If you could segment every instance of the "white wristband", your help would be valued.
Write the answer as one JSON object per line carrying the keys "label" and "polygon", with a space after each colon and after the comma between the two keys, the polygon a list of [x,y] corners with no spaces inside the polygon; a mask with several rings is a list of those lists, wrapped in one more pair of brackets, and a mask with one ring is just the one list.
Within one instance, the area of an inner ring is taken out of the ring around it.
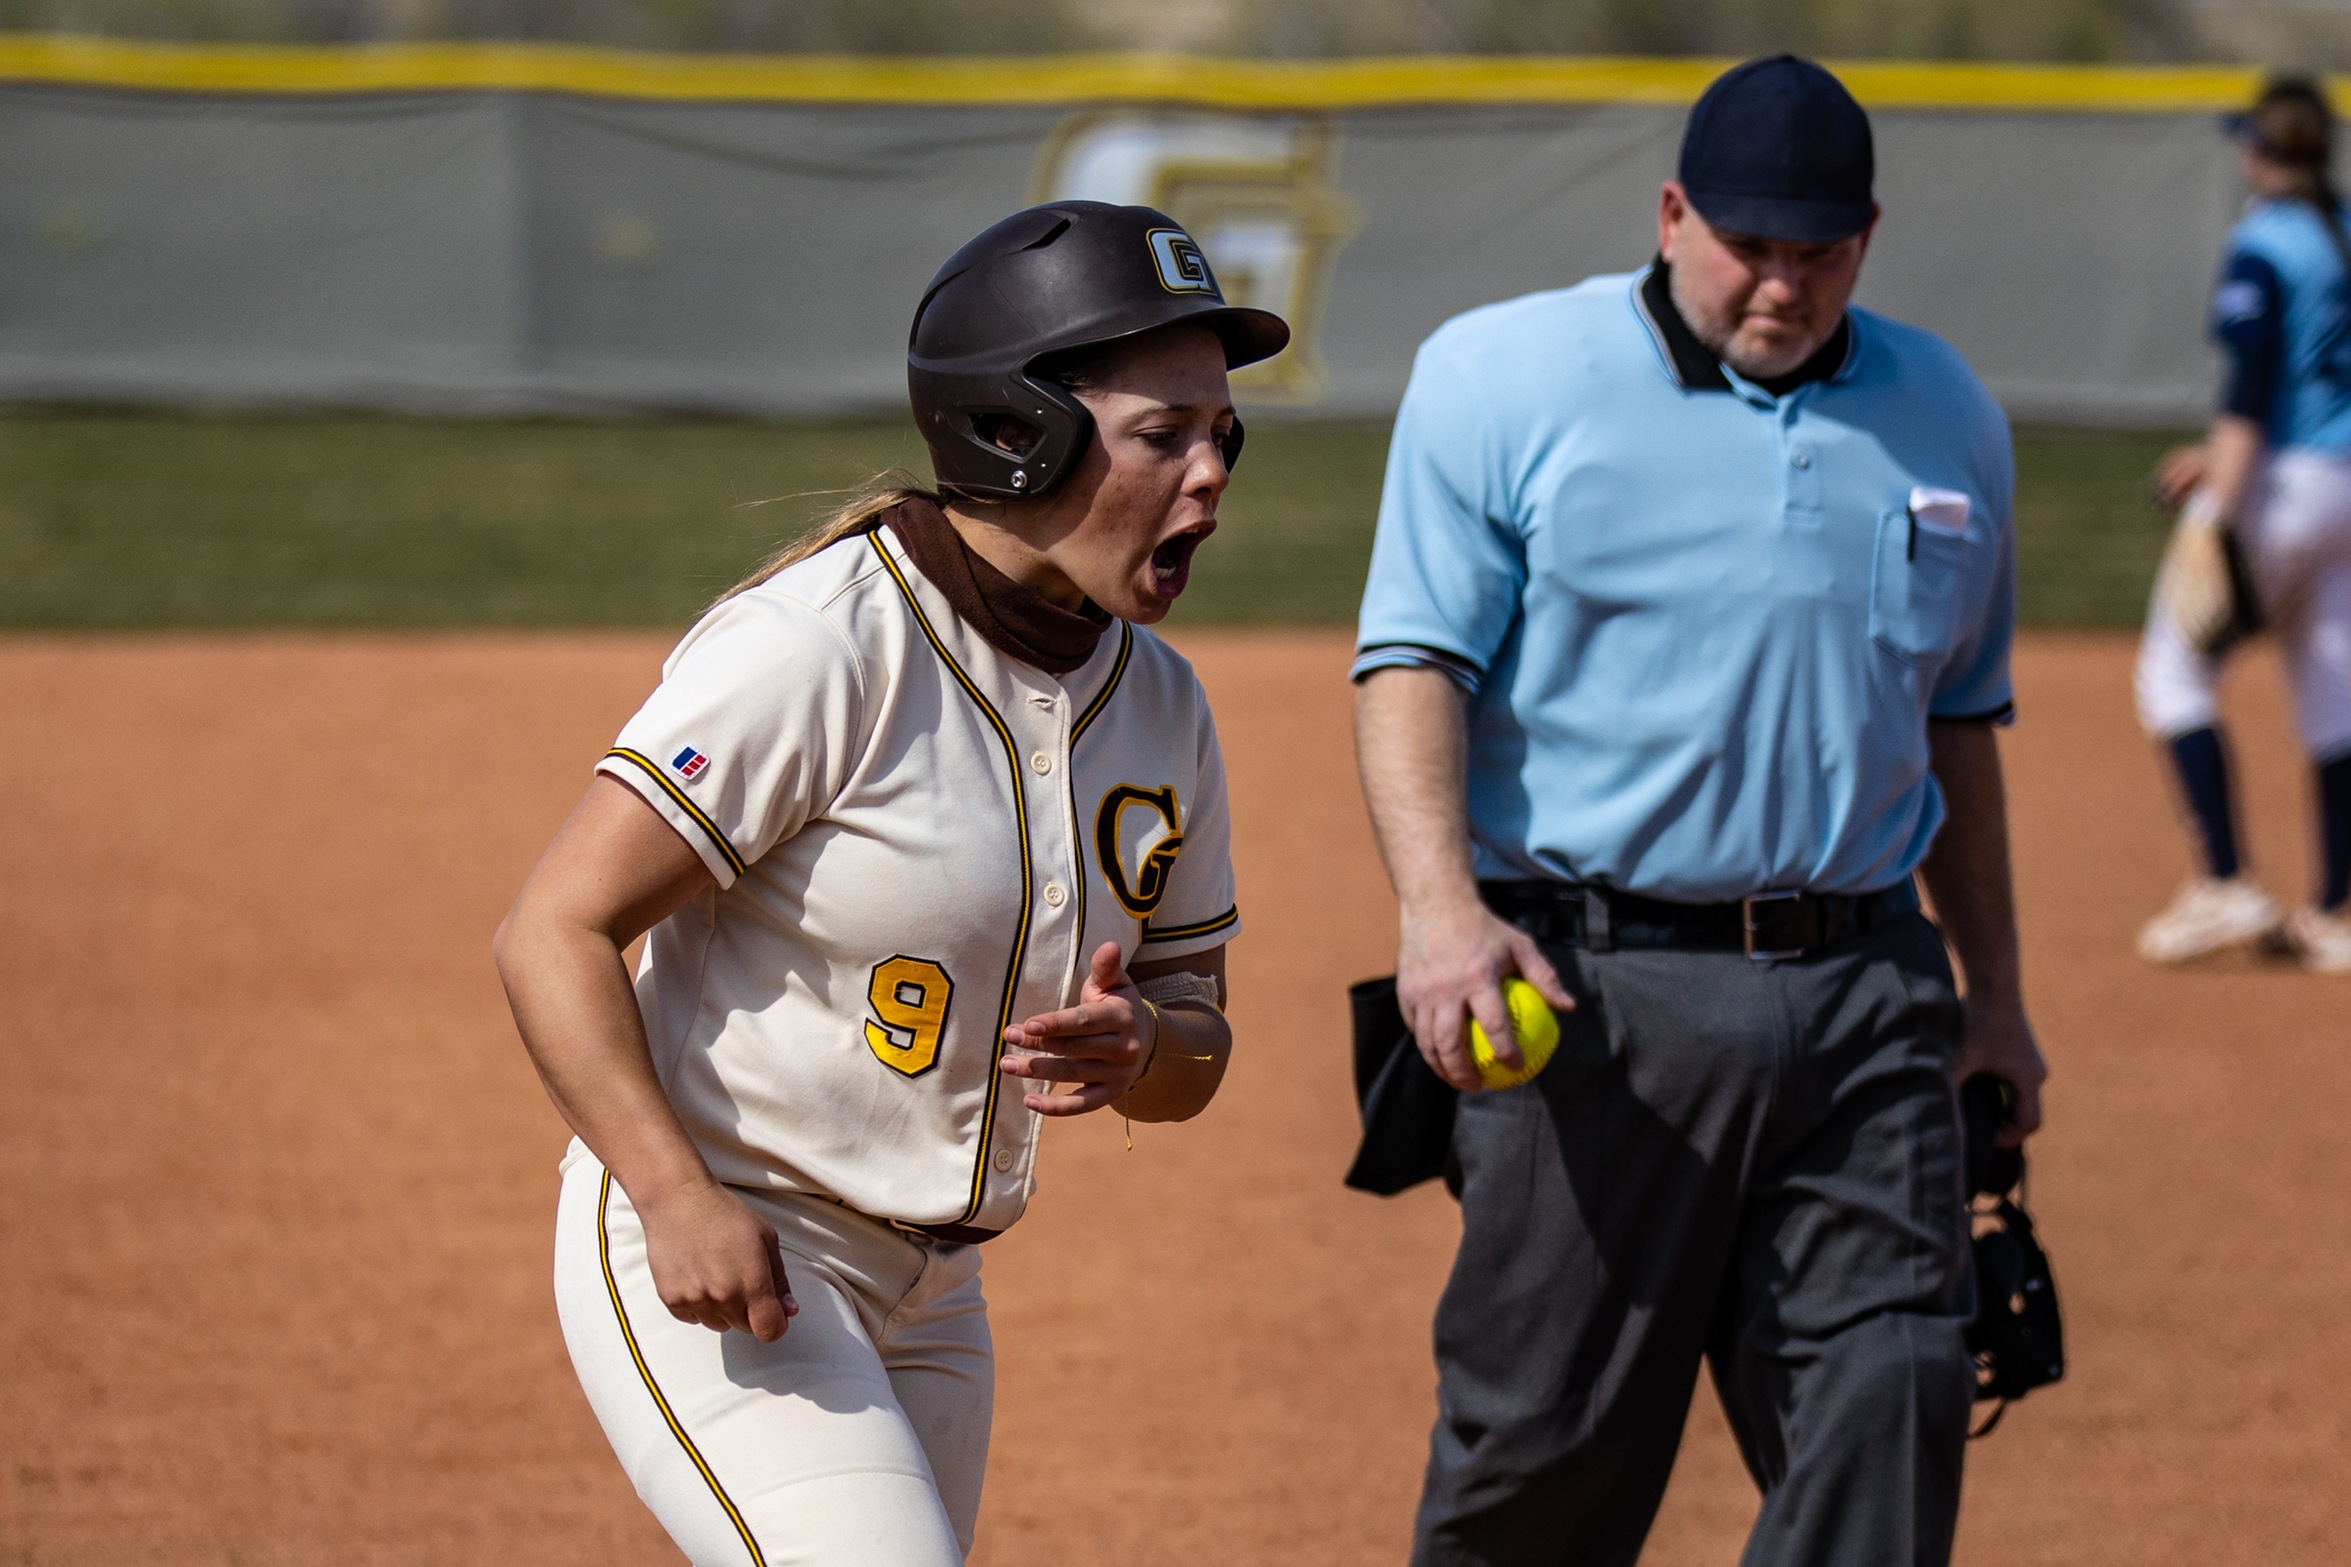
{"label": "white wristband", "polygon": [[1162,1006],[1190,1004],[1203,1006],[1221,1014],[1217,982],[1210,977],[1189,971],[1174,971],[1137,982],[1137,991],[1145,999]]}

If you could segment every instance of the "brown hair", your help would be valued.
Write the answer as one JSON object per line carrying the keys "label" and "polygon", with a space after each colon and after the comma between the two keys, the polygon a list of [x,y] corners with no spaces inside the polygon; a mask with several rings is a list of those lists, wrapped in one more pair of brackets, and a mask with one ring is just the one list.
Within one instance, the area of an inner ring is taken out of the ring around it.
{"label": "brown hair", "polygon": [[[948,497],[922,485],[902,470],[875,475],[811,528],[778,548],[713,603],[723,603],[842,540],[870,530],[882,514],[907,501],[919,499],[945,510]],[[1028,368],[1030,376],[1054,382],[1076,394],[1097,389],[1109,379],[1117,362],[1159,333],[1192,323],[1174,322],[1123,338],[1062,350],[1041,357]],[[1008,415],[991,436],[1008,450],[1019,450],[1023,438],[1033,445],[1040,433]]]}
{"label": "brown hair", "polygon": [[900,470],[875,475],[811,527],[772,552],[747,575],[713,602],[722,603],[763,583],[788,568],[845,539],[871,530],[884,513],[910,500],[923,500],[943,508],[945,499]]}
{"label": "brown hair", "polygon": [[2329,217],[2341,203],[2331,178],[2334,118],[2324,87],[2311,77],[2281,76],[2267,82],[2251,110],[2242,118],[2240,136],[2249,149],[2293,178],[2293,195],[2320,208]]}

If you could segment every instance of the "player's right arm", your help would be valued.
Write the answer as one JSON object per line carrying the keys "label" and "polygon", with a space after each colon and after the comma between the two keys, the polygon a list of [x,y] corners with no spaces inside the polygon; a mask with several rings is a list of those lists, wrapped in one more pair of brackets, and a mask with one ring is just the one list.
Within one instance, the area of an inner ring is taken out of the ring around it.
{"label": "player's right arm", "polygon": [[493,951],[521,1037],[557,1110],[620,1184],[639,1213],[656,1287],[672,1315],[720,1331],[735,1327],[772,1342],[796,1312],[773,1230],[713,1177],[658,1082],[624,955],[627,945],[715,881],[702,856],[633,790],[600,773],[543,855],[493,939]]}
{"label": "player's right arm", "polygon": [[1397,987],[1400,1007],[1424,1057],[1438,1074],[1460,1089],[1477,1092],[1482,1084],[1469,1052],[1465,1019],[1474,1014],[1505,1067],[1521,1064],[1501,983],[1513,974],[1525,977],[1560,1011],[1572,1010],[1573,1000],[1532,938],[1487,910],[1478,894],[1470,855],[1466,786],[1466,697],[1453,675],[1432,667],[1405,665],[1374,669],[1358,682],[1355,706],[1357,761],[1375,834],[1400,905]]}

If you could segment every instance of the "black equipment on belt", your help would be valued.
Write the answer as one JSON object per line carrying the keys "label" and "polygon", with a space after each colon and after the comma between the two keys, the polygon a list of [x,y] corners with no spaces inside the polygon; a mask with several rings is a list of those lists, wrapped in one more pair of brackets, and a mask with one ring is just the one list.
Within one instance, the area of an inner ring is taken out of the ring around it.
{"label": "black equipment on belt", "polygon": [[[1730,903],[1699,905],[1668,902],[1589,884],[1548,881],[1483,881],[1478,888],[1487,906],[1540,941],[1598,951],[1638,947],[1736,951],[1755,961],[1788,960],[1911,915],[1921,906],[1910,881],[1867,894],[1764,893]],[[1427,1066],[1401,1014],[1392,976],[1360,982],[1350,989],[1355,1086],[1365,1132],[1344,1185],[1388,1196],[1440,1177],[1458,1197],[1461,1175],[1450,1148],[1459,1093]]]}
{"label": "black equipment on belt", "polygon": [[1871,893],[1852,895],[1792,891],[1759,893],[1731,903],[1693,904],[1665,901],[1593,884],[1538,880],[1493,880],[1478,883],[1482,900],[1502,917],[1540,941],[1598,951],[1633,947],[1740,951],[1755,960],[1794,959],[1843,939],[1878,929],[1921,908],[1914,883],[1908,880]]}
{"label": "black equipment on belt", "polygon": [[1970,1433],[1971,1439],[1990,1434],[2003,1416],[2009,1402],[2063,1377],[2065,1368],[2062,1325],[2053,1274],[2022,1201],[2026,1173],[2022,1148],[2000,1148],[1996,1135],[2014,1120],[2014,1090],[2005,1080],[1979,1073],[1961,1086],[1977,1309],[1965,1336],[1976,1367],[1976,1401],[1998,1401],[1991,1415]]}

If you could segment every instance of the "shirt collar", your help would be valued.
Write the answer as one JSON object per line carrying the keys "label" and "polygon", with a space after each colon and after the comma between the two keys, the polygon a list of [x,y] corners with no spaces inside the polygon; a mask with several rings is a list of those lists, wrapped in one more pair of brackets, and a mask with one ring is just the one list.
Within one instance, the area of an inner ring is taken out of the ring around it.
{"label": "shirt collar", "polygon": [[[1736,394],[1738,389],[1718,357],[1697,338],[1671,298],[1669,265],[1660,258],[1653,261],[1640,278],[1634,294],[1636,306],[1663,351],[1677,384],[1687,391],[1712,391]],[[1776,400],[1806,384],[1837,379],[1851,367],[1857,335],[1849,312],[1826,343],[1792,373],[1760,382],[1740,381]]]}

